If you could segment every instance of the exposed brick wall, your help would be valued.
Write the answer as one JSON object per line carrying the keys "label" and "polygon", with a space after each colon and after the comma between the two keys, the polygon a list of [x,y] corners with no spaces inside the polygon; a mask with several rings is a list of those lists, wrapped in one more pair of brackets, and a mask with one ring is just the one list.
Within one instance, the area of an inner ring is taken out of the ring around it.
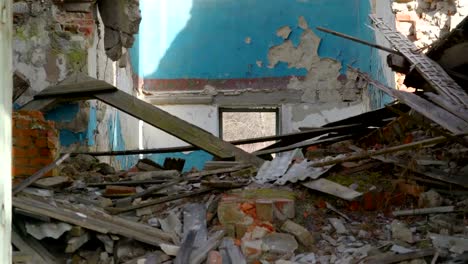
{"label": "exposed brick wall", "polygon": [[92,11],[84,12],[68,12],[65,10],[57,10],[55,17],[56,21],[62,26],[62,30],[70,32],[76,34],[80,33],[87,37],[92,36],[95,26],[95,19]]}
{"label": "exposed brick wall", "polygon": [[[54,122],[45,120],[43,114],[38,111],[17,111],[13,113],[13,169],[12,176],[17,179],[27,177],[31,175],[55,160],[58,154],[59,146],[58,134]],[[45,175],[50,176],[54,175],[54,170]]]}

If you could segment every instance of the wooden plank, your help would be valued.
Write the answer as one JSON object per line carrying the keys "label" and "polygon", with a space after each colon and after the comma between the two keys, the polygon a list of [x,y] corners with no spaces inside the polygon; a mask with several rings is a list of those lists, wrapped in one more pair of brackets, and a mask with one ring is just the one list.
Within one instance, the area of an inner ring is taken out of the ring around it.
{"label": "wooden plank", "polygon": [[12,0],[0,0],[0,70],[0,148],[0,167],[2,170],[0,181],[0,263],[12,263],[10,239],[11,235],[11,187],[12,176],[11,172],[12,130],[11,114],[12,110],[12,92],[13,88],[12,71],[12,39],[13,33]]}
{"label": "wooden plank", "polygon": [[359,74],[364,78],[370,83],[377,88],[406,104],[412,108],[419,113],[423,115],[438,124],[450,131],[456,134],[463,133],[468,131],[468,123],[458,117],[430,102],[414,94],[400,91],[393,89],[382,84],[370,78],[364,74]]}
{"label": "wooden plank", "polygon": [[43,202],[29,198],[23,197],[13,197],[13,206],[25,210],[38,214],[43,215],[65,222],[81,226],[87,229],[106,234],[109,233],[119,235],[140,241],[151,245],[158,246],[162,244],[172,244],[168,241],[172,238],[167,234],[156,228],[134,222],[115,216],[111,216],[104,213],[99,214],[95,211],[84,208],[66,208],[66,205],[60,204],[56,201],[57,205],[53,206]]}
{"label": "wooden plank", "polygon": [[15,195],[39,179],[54,168],[59,165],[71,155],[69,154],[65,154],[55,161],[45,167],[44,167],[37,172],[35,173],[31,176],[24,180],[13,189],[12,194]]}
{"label": "wooden plank", "polygon": [[464,121],[468,122],[468,109],[459,105],[455,105],[441,97],[435,94],[430,92],[426,92],[425,95],[432,101],[448,111],[464,120]]}
{"label": "wooden plank", "polygon": [[111,93],[94,94],[96,98],[120,110],[145,122],[170,134],[202,149],[212,154],[221,158],[227,158],[234,157],[239,160],[259,166],[263,163],[263,160],[238,148],[231,144],[222,140],[206,131],[183,120],[164,111],[153,105],[138,99],[133,96],[121,91],[116,91]]}
{"label": "wooden plank", "polygon": [[30,101],[21,107],[21,110],[34,110],[39,111],[45,109],[54,105],[58,103],[58,99],[54,99],[51,98],[47,99],[39,99]]}
{"label": "wooden plank", "polygon": [[118,91],[118,89],[105,81],[93,79],[80,82],[75,82],[66,84],[51,86],[45,89],[38,94],[34,96],[34,99],[54,98],[58,98],[63,96],[72,97],[80,96],[84,96],[97,93]]}

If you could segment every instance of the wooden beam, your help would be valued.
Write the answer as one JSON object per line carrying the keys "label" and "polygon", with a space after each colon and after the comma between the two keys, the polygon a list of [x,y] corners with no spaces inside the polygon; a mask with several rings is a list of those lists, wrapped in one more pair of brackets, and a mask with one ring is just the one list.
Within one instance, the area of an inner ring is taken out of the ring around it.
{"label": "wooden beam", "polygon": [[25,210],[38,214],[50,217],[58,220],[76,225],[101,233],[108,234],[106,233],[119,235],[140,241],[151,245],[158,246],[162,244],[170,244],[171,236],[159,229],[148,226],[144,224],[133,222],[117,216],[113,216],[85,208],[79,208],[68,205],[58,203],[54,206],[47,203],[29,198],[21,197],[13,197],[13,206]]}
{"label": "wooden beam", "polygon": [[0,180],[0,263],[11,263],[12,259],[11,246],[10,242],[11,236],[11,186],[12,176],[11,172],[12,138],[12,94],[13,89],[12,86],[13,82],[12,77],[12,36],[13,32],[12,21],[12,0],[0,0],[0,92],[0,121],[0,167],[3,171]]}
{"label": "wooden beam", "polygon": [[212,154],[221,158],[229,158],[234,157],[238,160],[260,166],[263,162],[263,160],[238,148],[231,144],[222,140],[206,131],[164,111],[157,107],[141,100],[133,96],[121,91],[117,91],[109,93],[101,93],[93,95],[98,99],[124,112],[172,135],[204,150]]}
{"label": "wooden beam", "polygon": [[45,89],[38,94],[34,96],[34,99],[54,98],[58,98],[62,96],[73,97],[91,95],[91,94],[117,91],[118,89],[105,81],[93,79],[94,80],[88,80],[81,82],[73,82],[73,83],[51,86]]}
{"label": "wooden beam", "polygon": [[390,88],[379,82],[372,79],[365,74],[361,73],[360,72],[360,76],[367,80],[371,84],[375,87],[382,91],[406,104],[412,108],[417,112],[443,127],[453,133],[457,134],[464,133],[468,131],[468,123],[462,119],[456,116],[442,108],[412,93],[405,92],[397,90]]}

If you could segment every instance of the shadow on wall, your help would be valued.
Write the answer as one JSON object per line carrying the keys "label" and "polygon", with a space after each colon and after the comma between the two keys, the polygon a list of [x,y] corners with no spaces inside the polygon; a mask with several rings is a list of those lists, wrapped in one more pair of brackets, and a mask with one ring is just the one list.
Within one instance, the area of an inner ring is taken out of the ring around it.
{"label": "shadow on wall", "polygon": [[[298,26],[298,18],[303,15],[309,25],[322,40],[319,50],[320,57],[338,60],[345,66],[350,65],[365,71],[370,71],[370,48],[362,45],[353,45],[347,40],[322,33],[313,29],[317,26],[323,26],[371,41],[375,38],[372,30],[365,26],[369,23],[368,16],[371,9],[369,1],[351,0],[347,1],[335,0],[300,0],[296,1],[286,0],[270,0],[267,5],[264,1],[238,0],[224,0],[160,1],[142,0],[142,23],[137,44],[139,56],[133,59],[133,63],[139,63],[138,74],[146,79],[222,79],[300,76],[306,75],[305,69],[289,68],[286,63],[280,63],[273,68],[267,68],[269,63],[267,57],[270,48],[283,43],[284,39],[276,35],[276,31],[283,26],[289,26],[293,32],[286,38],[298,46],[302,30]],[[343,73],[347,67],[343,67]]]}

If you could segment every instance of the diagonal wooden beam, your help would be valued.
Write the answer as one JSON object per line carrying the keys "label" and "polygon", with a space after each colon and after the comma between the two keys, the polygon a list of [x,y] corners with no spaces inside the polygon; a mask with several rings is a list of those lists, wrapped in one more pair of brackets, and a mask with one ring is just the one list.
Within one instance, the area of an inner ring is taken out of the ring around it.
{"label": "diagonal wooden beam", "polygon": [[263,160],[252,154],[248,153],[196,126],[168,113],[155,106],[119,90],[109,93],[95,93],[94,97],[120,110],[145,122],[170,134],[204,150],[216,156],[223,158],[235,157],[237,160],[257,165],[261,165]]}
{"label": "diagonal wooden beam", "polygon": [[170,114],[155,106],[119,90],[110,84],[87,76],[70,77],[70,79],[62,84],[55,86],[48,87],[35,96],[35,100],[28,103],[23,109],[34,110],[38,110],[64,100],[80,100],[97,99],[170,134],[180,139],[212,154],[221,158],[231,158],[257,166],[259,166],[263,163],[262,159],[235,146],[190,123]]}

